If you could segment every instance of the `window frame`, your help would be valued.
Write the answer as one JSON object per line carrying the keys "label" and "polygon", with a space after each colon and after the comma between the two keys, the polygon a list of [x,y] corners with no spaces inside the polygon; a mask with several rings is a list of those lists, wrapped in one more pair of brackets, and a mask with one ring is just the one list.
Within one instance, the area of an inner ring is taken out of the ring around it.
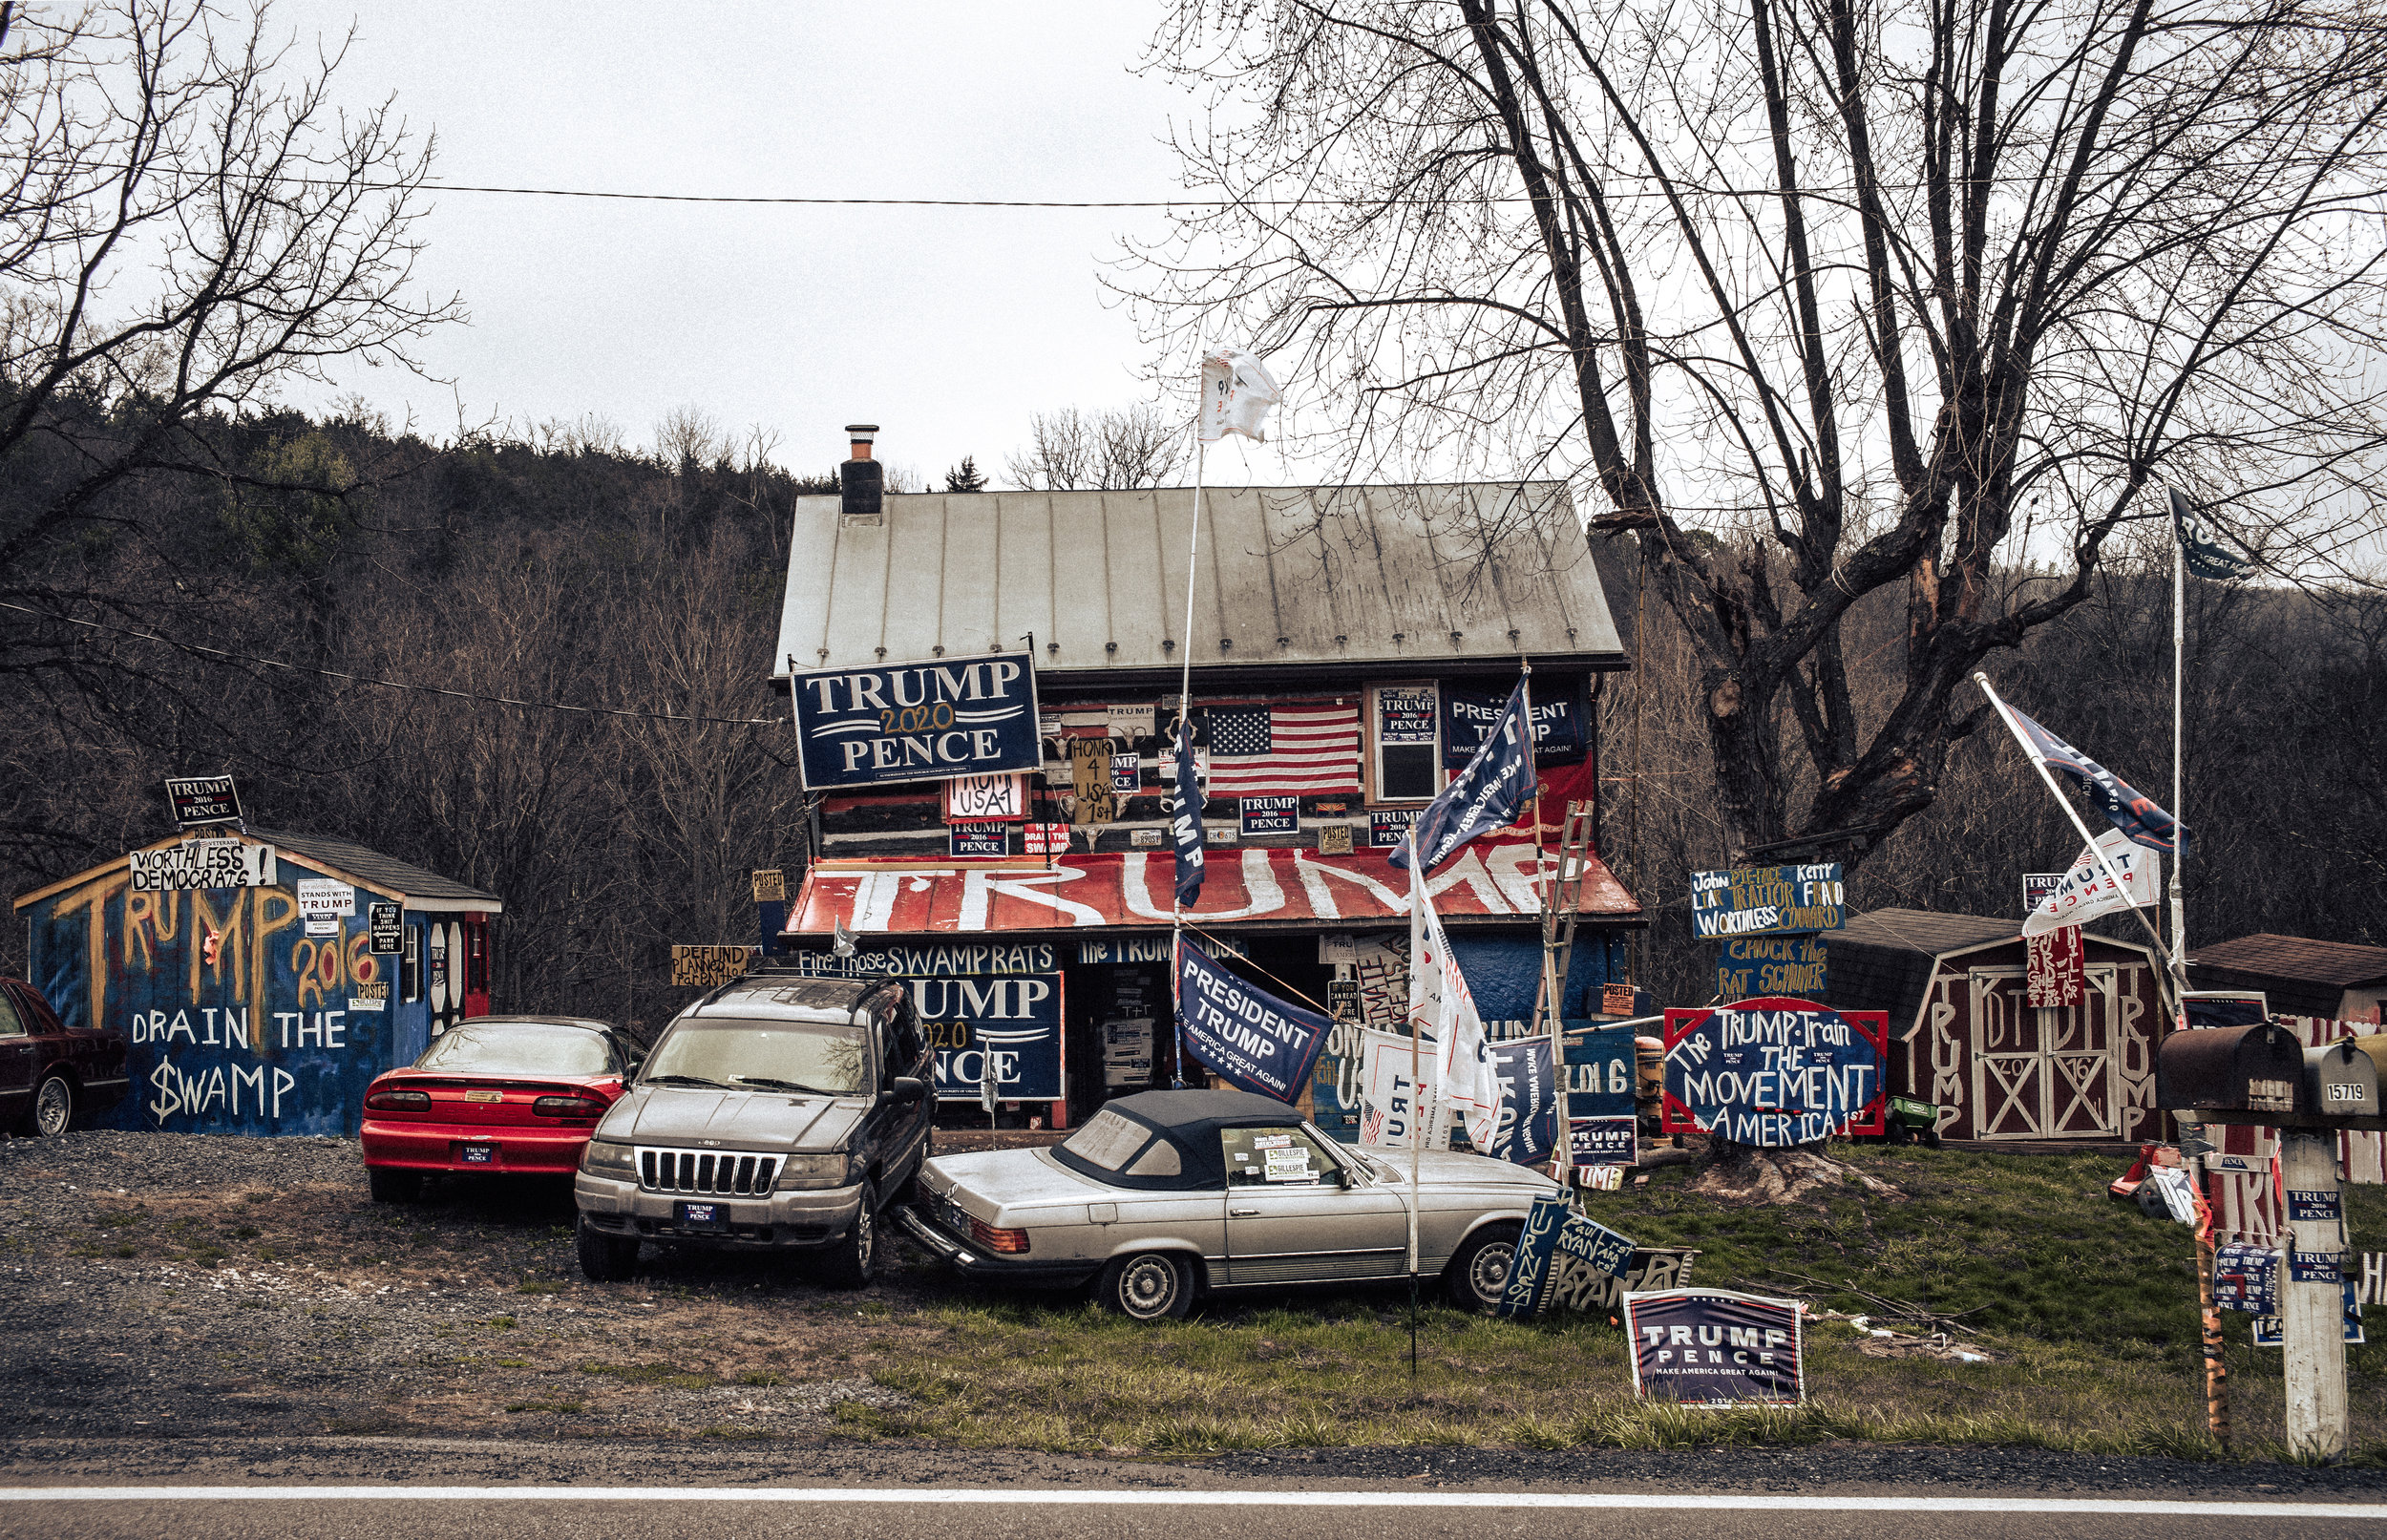
{"label": "window frame", "polygon": [[[1428,678],[1371,683],[1366,688],[1364,713],[1363,795],[1369,806],[1423,808],[1448,784],[1450,773],[1443,765],[1443,728],[1440,680]],[[1396,748],[1427,749],[1431,770],[1431,789],[1423,795],[1394,797],[1384,793],[1382,756],[1385,745],[1381,738],[1380,695],[1384,690],[1431,690],[1434,698],[1433,736],[1429,744],[1392,745]]]}

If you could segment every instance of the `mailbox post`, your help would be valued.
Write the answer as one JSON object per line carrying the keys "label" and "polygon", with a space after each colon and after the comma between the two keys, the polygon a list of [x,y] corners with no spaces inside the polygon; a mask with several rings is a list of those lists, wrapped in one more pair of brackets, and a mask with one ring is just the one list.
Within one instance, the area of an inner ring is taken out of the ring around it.
{"label": "mailbox post", "polygon": [[2377,1066],[2367,1046],[2343,1042],[2307,1051],[2286,1029],[2267,1022],[2175,1031],[2164,1038],[2158,1051],[2158,1106],[2198,1122],[2265,1126],[2278,1132],[2281,1185],[2287,1199],[2287,1248],[2277,1285],[2288,1443],[2297,1454],[2328,1461],[2345,1457],[2350,1441],[2344,1346],[2343,1268],[2347,1252],[2337,1162],[2338,1131],[2385,1129]]}
{"label": "mailbox post", "polygon": [[2336,1133],[2322,1129],[2282,1129],[2279,1132],[2280,1178],[2289,1199],[2287,1265],[2278,1285],[2288,1445],[2292,1453],[2333,1462],[2347,1455],[2350,1435],[2341,1276],[2345,1243],[2341,1218]]}

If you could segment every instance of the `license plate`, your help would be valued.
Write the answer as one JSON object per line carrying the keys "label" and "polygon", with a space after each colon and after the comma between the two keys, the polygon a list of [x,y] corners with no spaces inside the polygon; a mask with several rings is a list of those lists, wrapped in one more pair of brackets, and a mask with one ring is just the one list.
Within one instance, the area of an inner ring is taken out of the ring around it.
{"label": "license plate", "polygon": [[717,1203],[683,1202],[678,1205],[678,1221],[685,1227],[695,1229],[726,1229],[728,1224],[726,1206]]}
{"label": "license plate", "polygon": [[971,1234],[968,1216],[958,1203],[948,1201],[943,1207],[941,1217],[946,1227],[959,1235],[966,1237]]}
{"label": "license plate", "polygon": [[496,1160],[496,1147],[493,1144],[465,1144],[460,1147],[460,1159],[468,1164],[492,1164]]}

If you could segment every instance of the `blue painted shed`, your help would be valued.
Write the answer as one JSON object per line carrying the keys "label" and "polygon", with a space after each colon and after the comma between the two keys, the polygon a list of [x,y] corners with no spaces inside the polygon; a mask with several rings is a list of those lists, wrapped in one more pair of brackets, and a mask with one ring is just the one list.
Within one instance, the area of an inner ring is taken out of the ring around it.
{"label": "blue painted shed", "polygon": [[466,1018],[489,1013],[490,921],[503,910],[498,897],[346,840],[276,830],[217,828],[179,834],[14,899],[30,929],[31,978],[70,1027],[121,1029],[130,1040],[131,1092],[101,1118],[118,1129],[275,1135],[354,1134],[366,1086],[382,1070],[412,1062],[436,1034]]}

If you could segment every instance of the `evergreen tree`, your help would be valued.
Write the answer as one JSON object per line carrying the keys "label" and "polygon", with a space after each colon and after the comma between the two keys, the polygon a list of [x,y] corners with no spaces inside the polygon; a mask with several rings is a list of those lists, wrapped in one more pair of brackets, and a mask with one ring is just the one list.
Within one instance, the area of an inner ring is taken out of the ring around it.
{"label": "evergreen tree", "polygon": [[959,465],[948,470],[944,477],[946,493],[974,493],[985,491],[989,484],[987,478],[976,468],[973,456],[965,455]]}

